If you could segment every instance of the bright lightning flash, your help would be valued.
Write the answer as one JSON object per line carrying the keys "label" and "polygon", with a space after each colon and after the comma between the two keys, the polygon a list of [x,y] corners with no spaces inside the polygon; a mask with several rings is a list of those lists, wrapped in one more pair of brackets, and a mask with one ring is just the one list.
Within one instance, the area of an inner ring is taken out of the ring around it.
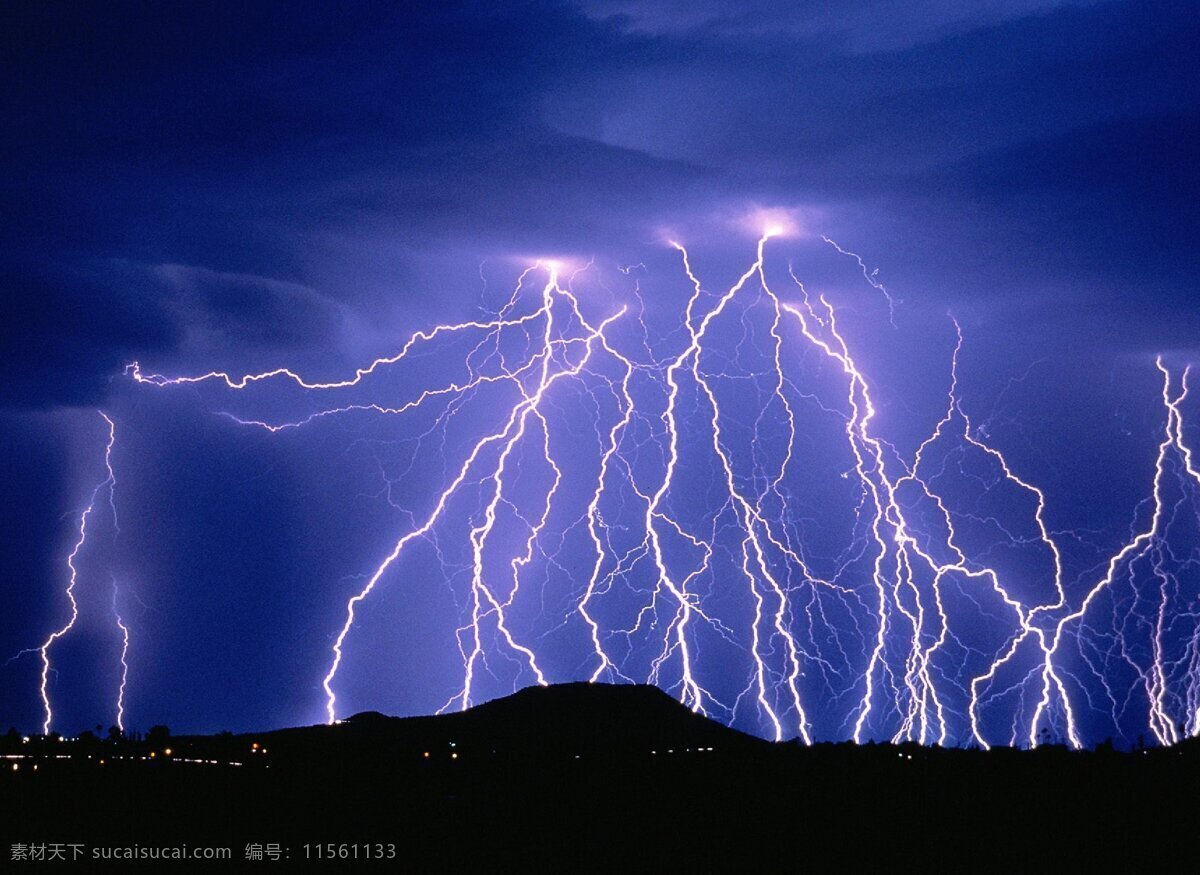
{"label": "bright lightning flash", "polygon": [[[339,714],[338,681],[362,606],[414,551],[433,549],[464,589],[456,640],[463,680],[443,706],[466,708],[505,670],[510,685],[582,679],[658,683],[690,707],[772,737],[882,739],[930,744],[1035,745],[1050,737],[1083,747],[1098,704],[1116,732],[1142,724],[1164,745],[1200,732],[1200,610],[1184,591],[1192,560],[1174,553],[1168,536],[1196,515],[1200,470],[1184,435],[1188,371],[1176,378],[1160,359],[1164,423],[1145,522],[1101,564],[1070,570],[1048,499],[969,416],[960,395],[959,362],[965,342],[956,322],[944,411],[913,453],[904,454],[882,434],[876,388],[855,354],[836,307],[795,278],[776,287],[768,277],[768,241],[795,228],[772,217],[758,241],[753,262],[726,289],[707,289],[683,244],[673,243],[689,292],[680,320],[661,336],[650,330],[641,293],[645,265],[620,271],[634,287],[629,302],[600,313],[575,288],[597,268],[543,260],[525,269],[504,305],[486,318],[435,326],[343,379],[314,380],[285,367],[241,376],[219,371],[172,377],[127,367],[134,381],[158,388],[211,382],[234,394],[277,382],[307,399],[350,392],[335,403],[289,419],[231,417],[240,425],[277,434],[347,417],[432,419],[417,439],[441,438],[446,477],[345,604],[321,682],[329,722]],[[43,644],[42,696],[49,728],[49,650],[75,623],[76,566],[97,494],[115,484],[110,468],[83,514],[69,560],[72,619]],[[450,428],[482,409],[487,424],[456,452],[446,437]],[[837,252],[855,260],[868,284],[885,298],[891,318],[898,303],[860,257],[824,238]],[[398,399],[374,387],[397,368],[412,389]],[[828,473],[829,458],[839,459],[841,478],[818,497],[806,493]],[[847,521],[836,547],[812,543],[838,519]],[[419,357],[441,353],[453,366],[419,368]],[[573,641],[573,661],[543,641]],[[1007,551],[1026,557],[1019,569],[998,559]]]}

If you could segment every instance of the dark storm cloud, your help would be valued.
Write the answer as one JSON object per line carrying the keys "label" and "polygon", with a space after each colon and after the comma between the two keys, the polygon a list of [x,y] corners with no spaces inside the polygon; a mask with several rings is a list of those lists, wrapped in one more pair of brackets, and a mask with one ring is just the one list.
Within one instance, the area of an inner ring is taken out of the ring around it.
{"label": "dark storm cloud", "polygon": [[[36,343],[46,356],[8,356],[7,404],[40,406],[95,401],[105,378],[126,358],[168,352],[193,323],[193,312],[163,303],[179,290],[110,269],[113,262],[187,265],[214,276],[262,276],[257,287],[228,288],[222,299],[239,331],[248,332],[245,309],[258,309],[269,332],[284,332],[271,304],[247,304],[256,295],[271,296],[271,282],[305,286],[316,276],[331,296],[358,300],[369,313],[372,296],[357,278],[394,270],[389,251],[402,246],[414,262],[452,238],[484,250],[496,243],[533,242],[549,230],[569,226],[577,241],[601,231],[632,203],[657,204],[700,178],[688,167],[550,131],[537,119],[534,96],[623,50],[610,34],[568,10],[545,7],[506,12],[464,8],[386,13],[357,6],[334,13],[306,13],[287,5],[161,7],[125,3],[103,9],[46,4],[13,10],[7,33],[5,117],[16,120],[3,137],[10,170],[2,186],[7,209],[2,272],[13,354]],[[201,321],[220,323],[223,317],[213,309]],[[298,341],[321,342],[305,329]],[[292,318],[312,321],[301,306]]]}
{"label": "dark storm cloud", "polygon": [[[1198,25],[1178,4],[1067,4],[1041,0],[964,9],[958,4],[751,4],[732,14],[723,5],[598,3],[400,7],[353,5],[334,12],[283,5],[28,5],[6,12],[6,161],[3,284],[13,353],[36,341],[44,357],[6,356],[6,404],[91,403],[122,358],[173,352],[193,314],[163,303],[178,290],[145,281],[129,289],[110,263],[177,264],[218,275],[262,276],[213,299],[207,322],[219,326],[223,306],[243,334],[254,313],[281,333],[272,305],[245,303],[277,283],[303,286],[365,314],[399,293],[383,279],[418,276],[422,259],[547,246],[597,250],[648,240],[660,225],[739,202],[821,203],[836,231],[854,222],[856,245],[887,254],[899,276],[954,287],[959,277],[929,274],[896,241],[915,231],[991,263],[1004,255],[977,238],[1003,239],[1032,212],[1041,226],[1059,229],[1068,263],[1076,243],[1089,272],[1104,270],[1091,252],[1118,236],[1132,205],[1153,197],[1195,188],[1187,135],[1195,126],[1198,85],[1188,71]],[[1194,223],[1161,203],[1162,211],[1142,209],[1141,233],[1159,240],[1156,265],[1175,281],[1192,271]],[[336,322],[298,307],[296,343],[320,343],[312,325],[323,324],[332,343]],[[999,271],[1014,281],[1028,279],[1025,256]],[[874,229],[864,211],[900,222],[891,231]],[[52,316],[60,299],[66,317],[59,331]],[[1089,214],[1088,230],[1071,225],[1082,210]]]}
{"label": "dark storm cloud", "polygon": [[[993,325],[1022,331],[1036,355],[1195,349],[1199,315],[1189,289],[1196,270],[1200,223],[1192,206],[1200,193],[1195,168],[1200,82],[1192,73],[1200,25],[1190,9],[1171,3],[1036,3],[983,7],[920,3],[890,10],[876,4],[852,4],[799,14],[763,3],[729,13],[716,5],[681,8],[598,2],[584,6],[596,18],[677,48],[646,57],[647,67],[607,71],[568,88],[559,104],[585,101],[589,111],[548,115],[556,125],[617,145],[706,166],[759,200],[817,204],[823,208],[823,231],[872,255],[907,297],[979,315]],[[971,337],[976,352],[1006,361],[1011,340],[1000,337],[993,351],[985,326]]]}
{"label": "dark storm cloud", "polygon": [[684,0],[666,0],[656,3],[640,3],[635,0],[582,0],[579,5],[591,18],[613,22],[630,32],[660,34],[710,32],[726,36],[761,38],[817,37],[827,47],[831,40],[839,50],[864,51],[901,48],[932,41],[993,24],[1038,14],[1066,5],[1091,5],[1067,0],[993,0],[968,4],[945,0],[915,0],[900,7],[885,0],[861,2],[798,2],[794,0],[759,0],[738,4]]}
{"label": "dark storm cloud", "polygon": [[157,350],[173,344],[179,335],[157,302],[142,300],[97,283],[90,277],[67,274],[46,276],[10,269],[4,275],[5,318],[0,326],[0,347],[4,348],[3,380],[0,384],[0,403],[10,407],[42,408],[60,404],[75,405],[92,403],[106,393],[108,378],[119,370],[125,356],[137,350]]}

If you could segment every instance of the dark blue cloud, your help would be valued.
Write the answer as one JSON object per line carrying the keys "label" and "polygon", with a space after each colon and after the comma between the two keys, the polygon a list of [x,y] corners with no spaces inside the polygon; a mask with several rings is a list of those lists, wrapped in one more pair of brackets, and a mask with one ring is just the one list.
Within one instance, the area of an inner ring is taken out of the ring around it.
{"label": "dark blue cloud", "polygon": [[[546,247],[613,250],[652,238],[656,228],[747,201],[821,205],[831,227],[891,260],[902,277],[918,255],[891,250],[895,234],[876,239],[864,212],[924,222],[927,202],[950,221],[908,228],[988,265],[1015,283],[1029,280],[1025,253],[1006,264],[973,230],[1003,239],[1032,212],[1066,262],[1103,281],[1097,246],[1108,247],[1140,208],[1131,247],[1161,243],[1155,266],[1177,283],[1193,270],[1194,228],[1178,207],[1196,186],[1190,146],[1199,89],[1188,67],[1197,24],[1175,4],[1064,5],[1040,2],[968,13],[937,3],[903,14],[878,7],[804,9],[763,4],[733,15],[713,9],[644,5],[622,7],[539,4],[497,9],[458,4],[425,11],[353,6],[336,14],[260,3],[251,10],[182,4],[168,10],[130,3],[95,9],[44,3],[11,11],[5,56],[11,87],[5,97],[7,174],[3,282],[14,313],[54,294],[104,300],[80,288],[113,282],[107,263],[174,264],[304,286],[370,313],[406,279],[417,279],[424,259]],[[68,356],[80,343],[67,331],[52,356],[85,362],[60,372],[48,363],[40,403],[98,398],[96,389],[119,355],[159,349],[182,330],[156,312],[165,289],[117,290],[111,311],[140,311],[93,327],[94,344],[112,354]],[[940,278],[915,270],[913,281],[956,284],[939,263]],[[830,32],[848,33],[852,46],[827,39]]]}

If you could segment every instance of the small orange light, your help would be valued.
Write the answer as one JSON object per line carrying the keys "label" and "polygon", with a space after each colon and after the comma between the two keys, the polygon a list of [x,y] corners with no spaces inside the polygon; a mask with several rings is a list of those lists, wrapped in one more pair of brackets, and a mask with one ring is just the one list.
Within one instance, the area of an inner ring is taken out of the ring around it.
{"label": "small orange light", "polygon": [[457,759],[458,757],[458,752],[454,752],[450,754],[452,759]]}

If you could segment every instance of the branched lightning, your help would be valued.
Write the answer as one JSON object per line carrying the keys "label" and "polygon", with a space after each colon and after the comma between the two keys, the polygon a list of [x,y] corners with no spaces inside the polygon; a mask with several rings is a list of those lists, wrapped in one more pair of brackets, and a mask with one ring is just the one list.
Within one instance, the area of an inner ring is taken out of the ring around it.
{"label": "branched lightning", "polygon": [[[599,306],[576,288],[596,265],[565,272],[557,262],[539,262],[524,270],[505,303],[488,316],[411,333],[398,349],[341,379],[314,380],[286,367],[241,376],[215,369],[193,376],[167,376],[128,365],[131,379],[154,388],[208,384],[226,395],[262,393],[275,384],[310,403],[328,393],[337,400],[283,419],[221,411],[236,424],[278,435],[345,418],[408,429],[410,472],[420,449],[436,443],[445,475],[353,593],[336,624],[321,686],[330,723],[339,715],[338,689],[357,622],[376,591],[424,550],[434,553],[461,611],[453,643],[462,661],[461,686],[445,690],[443,707],[465,708],[503,687],[577,679],[657,683],[692,708],[776,739],[852,738],[947,744],[1035,746],[1051,738],[1082,748],[1104,720],[1117,736],[1143,729],[1164,745],[1200,732],[1200,552],[1186,544],[1200,523],[1200,468],[1186,437],[1187,369],[1177,380],[1161,359],[1163,426],[1147,501],[1129,538],[1110,555],[1072,565],[1047,495],[968,413],[959,378],[965,338],[956,321],[944,407],[908,454],[887,437],[875,386],[828,295],[809,292],[796,276],[776,287],[767,264],[774,228],[758,239],[754,260],[727,288],[707,288],[684,245],[672,242],[688,292],[681,319],[661,336],[651,331],[641,285],[651,273],[643,264],[620,269],[621,281],[633,286],[627,304]],[[75,559],[85,541],[90,503],[69,561],[72,620],[43,644],[42,693],[49,727],[48,650],[75,623]],[[867,284],[883,296],[893,325],[897,300],[859,256],[821,238],[857,263]],[[823,479],[832,463],[841,474],[831,486]],[[467,441],[450,438],[472,422]]]}
{"label": "branched lightning", "polygon": [[[42,666],[40,676],[39,692],[43,708],[43,733],[49,733],[54,717],[49,692],[49,678],[52,671],[51,650],[54,644],[69,634],[78,621],[80,612],[76,591],[79,580],[79,570],[76,564],[87,540],[89,520],[102,493],[107,493],[107,500],[112,513],[113,535],[118,531],[115,497],[116,479],[112,461],[112,454],[116,439],[115,422],[104,411],[98,411],[106,425],[108,433],[104,454],[105,478],[94,487],[87,505],[80,514],[75,541],[66,559],[68,570],[68,582],[64,591],[70,607],[70,616],[65,624],[51,632],[38,649]],[[124,701],[128,669],[127,658],[129,643],[129,632],[117,609],[117,587],[114,579],[112,604],[114,617],[122,638],[120,661],[122,669],[116,705],[117,726],[124,730]]]}

